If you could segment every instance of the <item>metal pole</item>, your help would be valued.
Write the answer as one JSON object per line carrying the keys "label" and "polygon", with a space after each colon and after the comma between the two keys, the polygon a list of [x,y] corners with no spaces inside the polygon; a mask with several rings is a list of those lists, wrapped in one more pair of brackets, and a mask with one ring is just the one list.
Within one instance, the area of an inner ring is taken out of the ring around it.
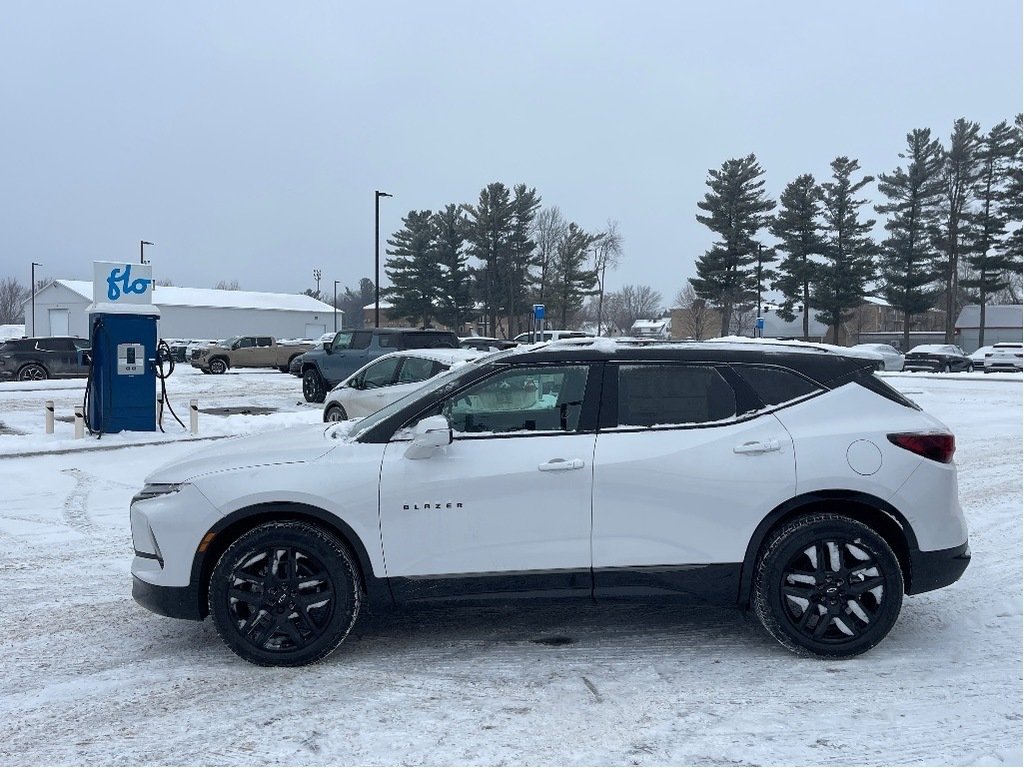
{"label": "metal pole", "polygon": [[381,197],[393,197],[390,194],[376,190],[375,193],[375,295],[374,328],[380,327],[379,317],[380,303],[380,267],[379,244],[379,201]]}
{"label": "metal pole", "polygon": [[[763,245],[758,242],[757,247],[757,319],[760,320],[761,316],[762,275],[762,253]],[[762,330],[758,327],[755,328],[755,337],[759,337],[763,336]]]}
{"label": "metal pole", "polygon": [[334,313],[334,330],[336,334],[338,330],[337,315],[337,289],[339,282],[338,280],[334,280],[334,299],[333,303]]}
{"label": "metal pole", "polygon": [[45,430],[46,434],[54,434],[54,401],[48,400],[44,402],[45,412]]}
{"label": "metal pole", "polygon": [[31,337],[35,337],[35,295],[36,291],[35,270],[35,266],[42,266],[41,263],[32,262],[31,271]]}
{"label": "metal pole", "polygon": [[198,433],[199,429],[198,424],[198,416],[199,412],[198,407],[198,400],[194,398],[190,400],[190,433],[194,435]]}

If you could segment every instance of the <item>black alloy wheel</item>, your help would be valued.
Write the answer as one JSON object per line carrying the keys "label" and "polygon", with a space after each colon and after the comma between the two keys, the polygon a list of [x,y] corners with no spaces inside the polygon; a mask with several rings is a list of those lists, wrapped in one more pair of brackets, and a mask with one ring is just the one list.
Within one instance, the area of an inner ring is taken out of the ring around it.
{"label": "black alloy wheel", "polygon": [[851,657],[869,650],[886,636],[897,619],[902,603],[904,585],[899,563],[885,540],[863,523],[840,515],[818,514],[791,521],[769,537],[758,563],[754,583],[754,608],[766,631],[794,652],[828,658]]}
{"label": "black alloy wheel", "polygon": [[315,368],[309,368],[303,374],[303,394],[306,401],[309,402],[322,403],[326,396],[326,385],[323,379],[319,373]]}
{"label": "black alloy wheel", "polygon": [[259,526],[240,537],[221,556],[211,576],[209,595],[209,608],[219,635],[228,647],[243,659],[262,666],[297,666],[311,663],[327,656],[344,640],[357,618],[360,606],[361,581],[354,557],[336,537],[312,524],[294,521],[282,521]]}
{"label": "black alloy wheel", "polygon": [[19,370],[17,378],[21,381],[32,381],[45,380],[49,378],[48,370],[42,364],[36,363],[29,363]]}
{"label": "black alloy wheel", "polygon": [[209,367],[211,374],[220,375],[225,373],[228,367],[224,360],[216,358],[209,362]]}
{"label": "black alloy wheel", "polygon": [[347,420],[348,417],[343,407],[339,404],[333,404],[327,408],[324,417],[324,422],[338,422]]}

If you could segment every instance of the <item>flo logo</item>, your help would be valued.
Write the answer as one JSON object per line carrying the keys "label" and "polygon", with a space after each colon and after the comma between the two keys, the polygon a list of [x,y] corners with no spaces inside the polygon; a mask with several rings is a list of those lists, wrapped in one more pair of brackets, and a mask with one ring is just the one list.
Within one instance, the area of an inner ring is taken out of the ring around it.
{"label": "flo logo", "polygon": [[108,286],[107,295],[110,301],[117,301],[123,293],[141,295],[145,294],[152,280],[145,278],[139,278],[133,281],[131,279],[131,264],[126,264],[123,269],[115,268],[111,271],[106,281]]}

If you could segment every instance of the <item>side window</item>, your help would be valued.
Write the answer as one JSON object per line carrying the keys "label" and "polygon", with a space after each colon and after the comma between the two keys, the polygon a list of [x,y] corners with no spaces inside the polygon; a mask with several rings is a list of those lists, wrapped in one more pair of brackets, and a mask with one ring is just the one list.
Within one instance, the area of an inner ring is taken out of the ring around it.
{"label": "side window", "polygon": [[254,345],[254,337],[240,337],[237,343],[237,348],[241,349],[248,348],[252,348]]}
{"label": "side window", "polygon": [[378,337],[378,345],[382,348],[396,349],[403,348],[399,346],[400,334],[380,334]]}
{"label": "side window", "polygon": [[747,383],[765,406],[774,406],[796,400],[821,391],[816,384],[791,371],[782,368],[755,366],[733,366],[733,369],[742,380]]}
{"label": "side window", "polygon": [[706,366],[670,365],[624,365],[619,368],[618,383],[618,426],[626,427],[679,426],[725,421],[734,418],[737,412],[736,396],[732,388],[715,368]]}
{"label": "side window", "polygon": [[272,337],[257,337],[257,347],[272,347]]}
{"label": "side window", "polygon": [[362,387],[366,389],[371,389],[388,386],[394,383],[397,370],[401,360],[397,357],[383,360],[369,367],[360,378]]}
{"label": "side window", "polygon": [[43,338],[36,341],[36,349],[42,351],[69,351],[74,348],[72,343],[69,339],[55,338]]}
{"label": "side window", "polygon": [[427,359],[415,357],[406,357],[402,366],[397,383],[410,383],[422,381],[432,376],[438,372],[440,363]]}
{"label": "side window", "polygon": [[331,344],[332,351],[341,351],[349,348],[352,336],[352,332],[339,332],[334,338]]}
{"label": "side window", "polygon": [[458,348],[458,339],[450,333],[443,333],[439,332],[431,333],[419,332],[421,333],[408,333],[402,334],[403,338],[403,349],[444,348]]}
{"label": "side window", "polygon": [[365,349],[369,347],[372,339],[372,331],[354,331],[351,336],[348,348],[351,349]]}
{"label": "side window", "polygon": [[506,369],[442,402],[441,411],[448,419],[456,433],[574,432],[580,421],[589,366],[543,366]]}

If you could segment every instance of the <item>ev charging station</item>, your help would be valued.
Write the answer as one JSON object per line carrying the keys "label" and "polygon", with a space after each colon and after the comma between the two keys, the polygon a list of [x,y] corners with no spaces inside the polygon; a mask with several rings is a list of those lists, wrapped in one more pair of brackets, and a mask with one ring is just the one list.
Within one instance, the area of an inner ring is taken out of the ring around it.
{"label": "ev charging station", "polygon": [[126,431],[157,431],[156,396],[159,309],[152,304],[153,286],[151,265],[116,262],[94,262],[93,302],[88,308],[91,348],[91,367],[87,386],[85,414],[89,431],[94,434]]}

